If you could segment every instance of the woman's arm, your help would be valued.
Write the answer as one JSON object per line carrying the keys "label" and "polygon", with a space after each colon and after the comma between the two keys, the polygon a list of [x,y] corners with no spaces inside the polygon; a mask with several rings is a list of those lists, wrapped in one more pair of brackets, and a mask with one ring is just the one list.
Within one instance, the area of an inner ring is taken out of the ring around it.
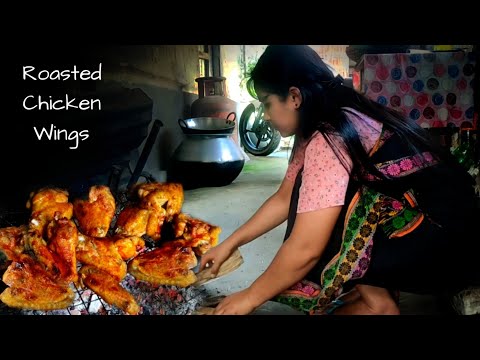
{"label": "woman's arm", "polygon": [[285,178],[277,192],[264,202],[264,203],[250,219],[233,233],[219,245],[209,250],[206,254],[202,256],[200,263],[200,270],[211,266],[211,270],[213,274],[217,274],[221,265],[239,247],[250,242],[274,228],[285,221],[288,216],[290,201],[294,183],[290,180]]}
{"label": "woman's arm", "polygon": [[329,240],[336,222],[343,206],[335,206],[315,211],[297,214],[297,218],[290,237],[284,243],[268,268],[251,286],[249,290],[256,307],[274,297],[304,278],[319,260]]}
{"label": "woman's arm", "polygon": [[287,219],[289,210],[290,200],[293,188],[293,182],[287,179],[284,179],[277,192],[264,202],[264,203],[248,221],[234,232],[224,242],[225,244],[234,248],[244,245],[257,238],[281,224]]}
{"label": "woman's arm", "polygon": [[343,206],[335,206],[314,211],[297,214],[297,218],[290,237],[284,243],[268,268],[249,288],[229,296],[220,303],[215,310],[215,314],[247,314],[251,312],[257,307],[289,288],[297,282],[303,279],[319,260],[328,242],[341,210]]}

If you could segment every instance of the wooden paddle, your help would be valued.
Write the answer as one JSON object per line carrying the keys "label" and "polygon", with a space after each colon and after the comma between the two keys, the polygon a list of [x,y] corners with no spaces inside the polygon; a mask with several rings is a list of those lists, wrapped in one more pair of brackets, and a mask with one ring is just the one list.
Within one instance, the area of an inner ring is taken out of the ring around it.
{"label": "wooden paddle", "polygon": [[219,278],[234,271],[242,265],[244,261],[242,256],[239,250],[237,248],[232,254],[220,267],[217,275],[212,274],[211,268],[206,268],[196,274],[197,280],[191,285],[196,286],[204,285],[209,282]]}

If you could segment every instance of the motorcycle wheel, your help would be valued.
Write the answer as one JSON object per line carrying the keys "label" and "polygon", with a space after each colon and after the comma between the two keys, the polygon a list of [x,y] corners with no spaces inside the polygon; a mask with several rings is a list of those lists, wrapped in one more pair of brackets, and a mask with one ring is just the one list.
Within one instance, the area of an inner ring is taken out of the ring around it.
{"label": "motorcycle wheel", "polygon": [[[270,123],[263,120],[263,108],[261,106],[256,108],[254,104],[249,104],[242,113],[239,124],[239,135],[243,146],[246,151],[253,155],[260,156],[266,156],[272,153],[279,147],[281,139],[281,135],[277,130],[272,127]],[[261,116],[258,131],[252,131],[252,126],[255,120],[256,116]],[[258,114],[259,110],[262,114]]]}

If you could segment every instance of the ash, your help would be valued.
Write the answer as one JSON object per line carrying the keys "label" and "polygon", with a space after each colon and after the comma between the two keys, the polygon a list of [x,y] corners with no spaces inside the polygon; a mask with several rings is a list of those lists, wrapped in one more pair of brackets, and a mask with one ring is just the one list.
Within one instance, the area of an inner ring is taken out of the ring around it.
{"label": "ash", "polygon": [[126,278],[122,281],[121,285],[131,293],[142,309],[141,314],[144,315],[189,315],[195,311],[197,307],[201,305],[207,297],[206,291],[195,287],[182,288],[174,286],[156,286],[143,281],[139,281],[129,274],[127,274]]}

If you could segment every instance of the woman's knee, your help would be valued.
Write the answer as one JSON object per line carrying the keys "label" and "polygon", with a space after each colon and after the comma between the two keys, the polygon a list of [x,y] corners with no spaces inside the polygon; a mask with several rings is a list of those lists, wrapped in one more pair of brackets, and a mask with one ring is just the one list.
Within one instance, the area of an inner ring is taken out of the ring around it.
{"label": "woman's knee", "polygon": [[387,289],[372,286],[368,285],[357,285],[356,288],[360,295],[362,299],[368,307],[374,314],[383,315],[399,315],[400,313],[399,308]]}

